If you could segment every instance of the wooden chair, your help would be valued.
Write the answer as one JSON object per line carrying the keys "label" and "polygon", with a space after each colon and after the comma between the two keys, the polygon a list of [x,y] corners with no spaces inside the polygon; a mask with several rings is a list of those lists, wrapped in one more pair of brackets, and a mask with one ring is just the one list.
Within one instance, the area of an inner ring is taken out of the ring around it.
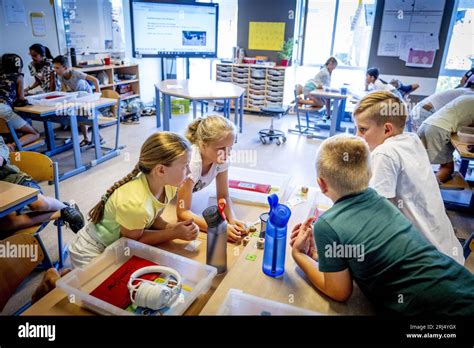
{"label": "wooden chair", "polygon": [[467,259],[471,252],[474,251],[474,233],[473,231],[469,239],[467,240],[466,241],[463,247],[463,250],[464,258]]}
{"label": "wooden chair", "polygon": [[18,135],[15,130],[11,124],[11,122],[6,120],[2,118],[0,118],[0,134],[5,134],[10,136],[13,140],[15,144],[18,151],[33,151],[45,145],[45,142],[43,138],[40,138],[33,142],[29,144],[25,145],[23,145],[20,143]]}
{"label": "wooden chair", "polygon": [[32,248],[35,248],[36,255],[36,261],[31,258],[34,255],[24,255],[29,257],[17,257],[13,258],[5,257],[0,258],[0,311],[3,310],[6,304],[18,287],[37,266],[42,263],[44,256],[42,248],[39,246],[39,242],[34,236],[25,234],[21,234],[11,236],[1,241],[0,244],[8,245],[9,249],[13,246],[20,246],[24,250]]}
{"label": "wooden chair", "polygon": [[[107,98],[116,99],[118,103],[114,106],[110,108],[112,108],[112,112],[115,118],[119,117],[120,100],[121,100],[119,93],[113,90],[107,90],[105,89],[101,91],[103,98]],[[101,126],[107,126],[112,125],[117,123],[115,119],[111,121],[111,118],[109,117],[100,116],[98,119],[100,127]]]}
{"label": "wooden chair", "polygon": [[[34,152],[24,151],[10,153],[10,162],[24,172],[31,176],[34,180],[39,182],[44,181],[53,182],[56,199],[60,200],[59,189],[59,178],[57,162],[53,162],[50,158],[45,155]],[[44,266],[47,268],[58,266],[59,268],[63,268],[63,262],[65,255],[62,242],[62,227],[63,223],[60,218],[56,221],[57,231],[59,258],[57,265],[53,264],[41,239],[40,233],[51,221],[46,221],[40,224],[16,231],[14,235],[28,234],[36,237],[44,253]]]}

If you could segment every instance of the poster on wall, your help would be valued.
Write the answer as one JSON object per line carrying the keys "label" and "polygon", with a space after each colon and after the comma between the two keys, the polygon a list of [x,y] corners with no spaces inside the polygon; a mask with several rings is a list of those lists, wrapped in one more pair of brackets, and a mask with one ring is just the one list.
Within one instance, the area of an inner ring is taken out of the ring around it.
{"label": "poster on wall", "polygon": [[285,24],[284,22],[249,22],[249,31],[248,48],[252,50],[263,50],[278,51],[282,50],[284,42]]}
{"label": "poster on wall", "polygon": [[5,22],[7,25],[12,24],[22,24],[27,25],[27,18],[24,6],[23,0],[3,0],[3,9],[5,17]]}
{"label": "poster on wall", "polygon": [[[431,67],[439,47],[439,35],[445,4],[445,0],[385,0],[380,37],[379,41],[378,52],[379,56],[397,57],[406,62],[406,66],[427,67]],[[423,55],[419,52],[427,52]]]}

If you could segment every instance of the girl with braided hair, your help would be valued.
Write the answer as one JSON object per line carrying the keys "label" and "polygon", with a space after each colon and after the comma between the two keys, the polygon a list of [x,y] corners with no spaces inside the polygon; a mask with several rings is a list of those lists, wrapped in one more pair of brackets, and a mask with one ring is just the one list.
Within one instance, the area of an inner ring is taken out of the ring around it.
{"label": "girl with braided hair", "polygon": [[112,185],[97,204],[89,213],[90,222],[79,232],[69,249],[73,267],[82,267],[101,254],[106,247],[122,237],[126,237],[150,245],[154,245],[174,239],[193,240],[197,237],[199,230],[192,218],[175,224],[168,223],[161,218],[161,214],[165,208],[175,196],[178,188],[184,183],[190,172],[189,167],[191,148],[187,140],[172,132],[157,132],[149,137],[142,146],[138,162],[130,173]]}

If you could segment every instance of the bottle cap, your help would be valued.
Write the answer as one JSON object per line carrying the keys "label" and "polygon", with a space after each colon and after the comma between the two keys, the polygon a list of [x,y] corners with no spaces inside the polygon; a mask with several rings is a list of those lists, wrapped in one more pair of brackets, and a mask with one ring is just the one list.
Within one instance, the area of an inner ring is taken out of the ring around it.
{"label": "bottle cap", "polygon": [[209,228],[213,228],[218,226],[218,225],[224,221],[217,206],[210,206],[203,211],[203,216]]}
{"label": "bottle cap", "polygon": [[268,197],[268,201],[270,206],[270,215],[269,219],[272,224],[277,227],[282,227],[286,226],[288,222],[291,215],[291,210],[285,205],[278,203],[278,196],[275,194],[273,194]]}

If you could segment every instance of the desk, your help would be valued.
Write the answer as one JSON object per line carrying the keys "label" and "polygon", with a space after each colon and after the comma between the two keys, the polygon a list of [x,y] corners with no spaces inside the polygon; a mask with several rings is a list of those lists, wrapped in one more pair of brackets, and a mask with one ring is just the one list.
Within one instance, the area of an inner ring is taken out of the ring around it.
{"label": "desk", "polygon": [[[337,92],[325,91],[322,89],[316,89],[312,91],[311,90],[310,94],[317,97],[325,99],[329,99],[329,102],[333,101],[334,112],[335,117],[331,117],[332,113],[331,110],[328,110],[328,115],[331,119],[331,123],[329,127],[329,136],[332,136],[342,131],[340,125],[344,116],[345,110],[345,106],[348,95]],[[325,128],[324,125],[318,125],[319,128]]]}
{"label": "desk", "polygon": [[451,142],[460,155],[461,159],[461,165],[459,171],[465,178],[469,164],[469,161],[473,160],[474,162],[474,153],[470,152],[467,151],[467,145],[474,145],[474,144],[469,144],[460,140],[457,134],[452,134],[451,138]]}
{"label": "desk", "polygon": [[[191,101],[193,105],[193,120],[197,115],[197,102],[208,100],[224,100],[229,107],[231,99],[235,101],[235,110],[234,123],[239,129],[240,134],[243,128],[243,121],[244,97],[245,89],[228,82],[193,80],[165,80],[155,85],[155,93],[157,128],[163,124],[163,130],[170,131],[170,126],[169,121],[171,117],[171,96],[187,99]],[[163,121],[161,124],[160,113],[160,107],[161,103],[160,98],[160,92],[163,96]]]}
{"label": "desk", "polygon": [[28,187],[7,182],[3,181],[0,181],[0,218],[4,217],[9,214],[16,211],[33,202],[37,200],[39,190]]}
{"label": "desk", "polygon": [[472,209],[474,202],[472,190],[469,184],[465,179],[466,174],[469,166],[469,162],[474,159],[474,153],[467,152],[467,143],[460,141],[459,137],[455,134],[452,134],[451,139],[452,144],[461,157],[461,164],[459,169],[459,173],[454,173],[453,178],[446,183],[440,185],[441,194],[446,207],[453,209]]}
{"label": "desk", "polygon": [[[245,293],[271,300],[304,308],[325,314],[366,315],[375,314],[371,305],[355,283],[352,297],[345,303],[341,303],[331,300],[313,287],[293,260],[289,243],[286,245],[285,272],[282,277],[274,278],[265,275],[262,270],[263,250],[255,249],[255,241],[251,241],[246,247],[234,266],[229,272],[212,296],[200,314],[205,315],[216,315],[228,292],[232,288],[241,290]],[[319,199],[316,198],[319,190],[310,187],[306,202],[294,207],[288,226],[289,231],[298,223],[303,221],[308,217],[308,213],[316,204]],[[256,255],[255,261],[246,260],[247,255]]]}
{"label": "desk", "polygon": [[[16,107],[15,111],[24,117],[33,120],[43,122],[45,130],[46,142],[48,150],[45,154],[51,157],[56,154],[63,152],[72,148],[74,153],[75,169],[61,174],[59,180],[61,181],[78,174],[94,166],[111,158],[119,155],[120,151],[119,146],[120,110],[117,110],[116,133],[115,146],[111,149],[100,146],[98,119],[99,109],[116,105],[117,100],[109,98],[101,98],[97,101],[84,103],[65,103],[58,106],[52,106],[30,105],[22,107]],[[81,153],[78,131],[78,122],[86,123],[92,126],[92,134],[95,152],[95,159],[86,165],[82,164]],[[54,132],[52,127],[52,123],[57,123],[70,125],[72,138],[72,143],[59,146],[55,144]],[[108,150],[103,154],[102,149]]]}

